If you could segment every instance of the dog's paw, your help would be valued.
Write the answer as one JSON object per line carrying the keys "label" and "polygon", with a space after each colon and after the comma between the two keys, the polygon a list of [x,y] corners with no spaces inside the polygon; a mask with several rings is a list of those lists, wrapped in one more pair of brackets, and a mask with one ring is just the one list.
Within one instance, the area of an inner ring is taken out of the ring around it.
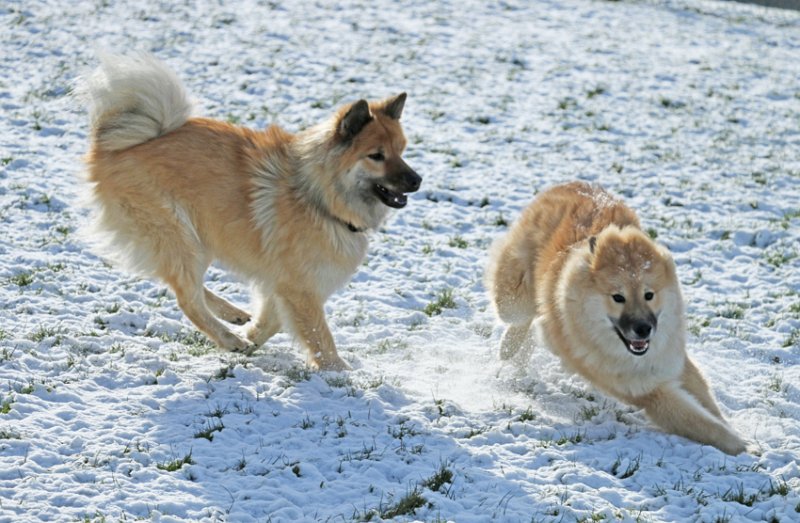
{"label": "dog's paw", "polygon": [[251,356],[260,346],[250,343],[245,347],[236,349],[231,352],[233,352],[247,356]]}
{"label": "dog's paw", "polygon": [[308,363],[313,370],[324,371],[348,371],[352,370],[351,366],[337,355],[332,356],[334,357],[320,358],[314,359]]}
{"label": "dog's paw", "polygon": [[747,452],[750,450],[744,440],[743,440],[732,431],[730,431],[723,440],[716,445],[719,449],[728,454],[734,456]]}
{"label": "dog's paw", "polygon": [[231,352],[247,355],[250,355],[259,347],[245,338],[243,338],[232,332],[228,332],[218,345],[222,349]]}

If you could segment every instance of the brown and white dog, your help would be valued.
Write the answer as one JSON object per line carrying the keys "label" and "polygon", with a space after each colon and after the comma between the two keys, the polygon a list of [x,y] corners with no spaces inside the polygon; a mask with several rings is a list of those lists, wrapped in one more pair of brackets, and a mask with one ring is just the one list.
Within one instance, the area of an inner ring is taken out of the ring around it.
{"label": "brown and white dog", "polygon": [[729,454],[745,452],[745,443],[724,420],[704,378],[686,353],[684,306],[674,261],[668,251],[640,230],[638,217],[625,204],[597,186],[577,182],[553,187],[537,197],[505,236],[496,242],[487,274],[487,287],[499,318],[508,325],[501,343],[501,358],[508,359],[528,342],[532,323],[542,343],[558,356],[567,369],[584,377],[600,390],[646,411],[649,417],[666,431],[714,446]]}
{"label": "brown and white dog", "polygon": [[[401,159],[406,141],[399,121],[406,97],[405,93],[376,103],[361,100],[341,108],[331,119],[294,135],[274,126],[260,132],[205,118],[193,118],[184,88],[171,70],[148,54],[130,57],[108,56],[80,88],[91,110],[91,146],[87,158],[93,203],[98,210],[92,236],[108,256],[137,273],[160,278],[172,288],[181,309],[193,323],[222,349],[250,353],[282,328],[291,331],[308,350],[310,366],[322,369],[349,369],[338,354],[324,315],[324,302],[354,274],[366,253],[368,232],[380,226],[390,209],[405,207],[408,193],[418,190],[422,179]],[[240,326],[252,320],[250,315],[204,287],[204,273],[215,259],[253,284],[259,307],[243,337],[230,330],[220,319]]]}

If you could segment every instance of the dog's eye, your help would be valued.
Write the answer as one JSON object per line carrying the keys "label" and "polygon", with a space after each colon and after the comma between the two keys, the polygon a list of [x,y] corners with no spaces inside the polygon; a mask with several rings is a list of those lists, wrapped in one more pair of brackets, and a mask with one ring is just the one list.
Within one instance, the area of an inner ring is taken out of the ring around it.
{"label": "dog's eye", "polygon": [[377,162],[383,162],[385,158],[383,153],[378,152],[378,153],[369,154],[368,157],[370,159]]}
{"label": "dog's eye", "polygon": [[644,294],[644,297],[647,302],[648,301],[652,300],[654,297],[654,293],[650,291],[649,291]]}
{"label": "dog's eye", "polygon": [[620,294],[614,294],[613,296],[612,294],[612,299],[617,303],[623,303],[626,301],[624,296]]}

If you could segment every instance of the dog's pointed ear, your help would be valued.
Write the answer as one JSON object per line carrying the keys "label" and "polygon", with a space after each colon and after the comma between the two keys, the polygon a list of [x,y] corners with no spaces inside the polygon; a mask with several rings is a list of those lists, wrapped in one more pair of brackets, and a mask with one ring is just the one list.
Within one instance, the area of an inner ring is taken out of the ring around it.
{"label": "dog's pointed ear", "polygon": [[402,114],[407,95],[405,92],[404,92],[392,98],[386,100],[382,112],[394,120],[399,120]]}
{"label": "dog's pointed ear", "polygon": [[354,103],[340,120],[337,131],[342,138],[349,140],[356,136],[363,128],[367,124],[372,120],[372,116],[370,112],[368,102],[364,98]]}
{"label": "dog's pointed ear", "polygon": [[594,254],[596,248],[597,240],[596,236],[591,236],[588,240],[590,252],[592,254]]}

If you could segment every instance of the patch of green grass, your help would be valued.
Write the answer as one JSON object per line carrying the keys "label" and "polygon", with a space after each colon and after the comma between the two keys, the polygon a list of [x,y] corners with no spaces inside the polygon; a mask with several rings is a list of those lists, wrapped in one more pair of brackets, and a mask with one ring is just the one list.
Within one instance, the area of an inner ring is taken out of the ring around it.
{"label": "patch of green grass", "polygon": [[34,331],[27,336],[28,339],[37,343],[38,343],[59,334],[59,330],[54,327],[49,327],[45,325],[41,325],[39,328]]}
{"label": "patch of green grass", "polygon": [[376,352],[379,354],[384,354],[390,351],[406,351],[409,347],[409,343],[404,340],[394,339],[385,338],[379,342],[376,347]]}
{"label": "patch of green grass", "polygon": [[508,226],[508,222],[504,217],[502,213],[499,213],[492,222],[493,225],[499,227],[506,227]]}
{"label": "patch of green grass", "polygon": [[417,509],[424,507],[428,503],[427,499],[423,497],[420,488],[415,486],[412,490],[394,504],[387,507],[381,510],[380,515],[382,519],[392,520],[401,516],[411,516],[415,514]]}
{"label": "patch of green grass", "polygon": [[210,418],[212,417],[221,418],[225,415],[229,414],[230,410],[226,407],[222,407],[221,405],[217,404],[214,408],[209,410],[205,415]]}
{"label": "patch of green grass", "polygon": [[0,440],[20,440],[22,436],[18,433],[10,430],[4,429],[0,429]]}
{"label": "patch of green grass", "polygon": [[204,335],[198,331],[192,330],[182,331],[175,335],[171,335],[166,333],[160,333],[148,330],[144,334],[145,336],[159,339],[166,343],[173,342],[183,345],[187,348],[186,352],[190,355],[195,357],[204,356],[215,350],[215,345]]}
{"label": "patch of green grass", "polygon": [[454,477],[453,471],[449,469],[446,462],[442,462],[438,470],[429,478],[422,481],[420,485],[435,492],[440,492],[443,486],[447,484],[452,484]]}
{"label": "patch of green grass", "polygon": [[469,243],[465,239],[458,234],[449,240],[448,244],[450,247],[463,249],[468,247]]}
{"label": "patch of green grass", "polygon": [[326,376],[324,379],[327,384],[333,388],[340,388],[351,387],[353,386],[353,382],[349,375],[341,374],[337,375]]}
{"label": "patch of green grass", "polygon": [[565,110],[576,107],[577,103],[575,99],[571,97],[565,97],[558,102],[558,108],[561,110]]}
{"label": "patch of green grass", "polygon": [[730,319],[734,319],[739,320],[744,318],[745,313],[745,309],[743,305],[732,303],[727,303],[723,309],[717,313],[718,316],[723,318]]}
{"label": "patch of green grass", "polygon": [[594,417],[600,412],[600,407],[593,405],[589,407],[582,407],[579,414],[579,418],[586,421],[590,420]]}
{"label": "patch of green grass", "polygon": [[14,403],[14,399],[12,398],[5,398],[0,404],[0,414],[7,414],[11,411],[11,407]]}
{"label": "patch of green grass", "polygon": [[724,509],[722,514],[717,516],[716,517],[716,518],[712,520],[712,523],[730,523],[732,519],[732,516],[727,514],[727,510],[725,509]]}
{"label": "patch of green grass", "polygon": [[554,440],[543,440],[541,443],[542,446],[546,448],[553,444],[560,446],[564,446],[568,444],[575,444],[579,443],[585,439],[585,433],[581,431],[578,431],[572,434],[563,434]]}
{"label": "patch of green grass", "polygon": [[584,437],[582,433],[576,432],[575,434],[567,436],[568,435],[564,435],[555,441],[556,445],[562,446],[568,443],[574,443],[572,444],[578,443],[582,441]]}
{"label": "patch of green grass", "polygon": [[528,406],[526,410],[517,418],[518,421],[523,422],[531,421],[535,420],[535,415],[532,410],[532,406]]}
{"label": "patch of green grass", "polygon": [[471,427],[470,429],[464,436],[465,439],[470,439],[476,436],[486,433],[489,429],[489,427]]}
{"label": "patch of green grass", "polygon": [[770,252],[765,253],[764,257],[766,262],[774,267],[778,268],[784,265],[788,262],[795,258],[798,255],[795,253],[787,253],[781,250],[775,250]]}
{"label": "patch of green grass", "polygon": [[429,316],[440,315],[444,309],[455,309],[457,306],[453,298],[453,289],[443,289],[437,296],[434,301],[428,304],[423,310],[424,313]]}
{"label": "patch of green grass", "polygon": [[194,434],[194,438],[203,438],[209,441],[213,441],[213,433],[224,430],[224,426],[221,420],[213,421],[208,420],[205,427]]}
{"label": "patch of green grass", "polygon": [[247,462],[246,457],[245,459],[244,451],[242,451],[242,455],[241,459],[238,460],[234,467],[235,470],[240,471],[244,470],[246,468]]}
{"label": "patch of green grass", "polygon": [[603,94],[606,92],[606,88],[602,86],[596,86],[596,87],[588,91],[587,91],[586,95],[588,99],[591,99],[595,97]]}
{"label": "patch of green grass", "polygon": [[639,470],[641,462],[642,456],[641,454],[632,460],[629,460],[624,471],[620,469],[622,462],[622,457],[618,455],[618,457],[612,465],[611,474],[621,479],[625,479],[631,477]]}
{"label": "patch of green grass", "polygon": [[414,426],[413,424],[409,424],[407,419],[401,419],[396,427],[388,426],[387,431],[392,437],[401,441],[401,444],[405,438],[416,436],[422,434]]}
{"label": "patch of green grass", "polygon": [[769,481],[769,486],[765,494],[768,496],[781,495],[779,496],[785,497],[791,492],[791,488],[786,481],[782,479],[774,484],[771,478]]}
{"label": "patch of green grass", "polygon": [[796,345],[800,345],[800,328],[796,329],[793,329],[783,344],[783,348],[791,347]]}
{"label": "patch of green grass", "polygon": [[213,378],[216,380],[222,380],[226,379],[230,377],[234,377],[233,367],[236,366],[233,364],[229,364],[220,368],[215,374]]}
{"label": "patch of green grass", "polygon": [[33,283],[34,279],[33,272],[23,272],[9,278],[9,282],[21,288],[25,287]]}
{"label": "patch of green grass", "polygon": [[593,511],[592,513],[587,516],[580,518],[576,519],[576,523],[580,523],[597,522],[606,520],[607,516],[602,513]]}
{"label": "patch of green grass", "polygon": [[683,102],[670,99],[665,97],[661,97],[659,101],[662,107],[669,109],[679,109],[685,107],[686,104]]}
{"label": "patch of green grass", "polygon": [[313,374],[309,368],[305,367],[298,367],[292,367],[286,370],[284,375],[293,383],[297,383],[310,380]]}
{"label": "patch of green grass", "polygon": [[759,498],[758,492],[749,494],[745,494],[744,486],[742,482],[736,488],[732,487],[721,496],[721,500],[729,502],[733,501],[745,506],[752,507],[753,505]]}
{"label": "patch of green grass", "polygon": [[800,315],[800,301],[794,303],[789,306],[789,312],[795,315]]}
{"label": "patch of green grass", "polygon": [[173,460],[162,463],[157,463],[156,466],[159,470],[164,470],[168,472],[173,472],[181,469],[185,465],[190,465],[194,464],[191,451],[182,458],[177,458]]}
{"label": "patch of green grass", "polygon": [[769,182],[768,181],[766,174],[762,172],[758,171],[751,173],[752,178],[754,182],[760,185],[765,185]]}
{"label": "patch of green grass", "polygon": [[83,523],[105,523],[108,521],[105,515],[101,514],[98,510],[93,515],[85,514],[82,519],[78,520]]}

